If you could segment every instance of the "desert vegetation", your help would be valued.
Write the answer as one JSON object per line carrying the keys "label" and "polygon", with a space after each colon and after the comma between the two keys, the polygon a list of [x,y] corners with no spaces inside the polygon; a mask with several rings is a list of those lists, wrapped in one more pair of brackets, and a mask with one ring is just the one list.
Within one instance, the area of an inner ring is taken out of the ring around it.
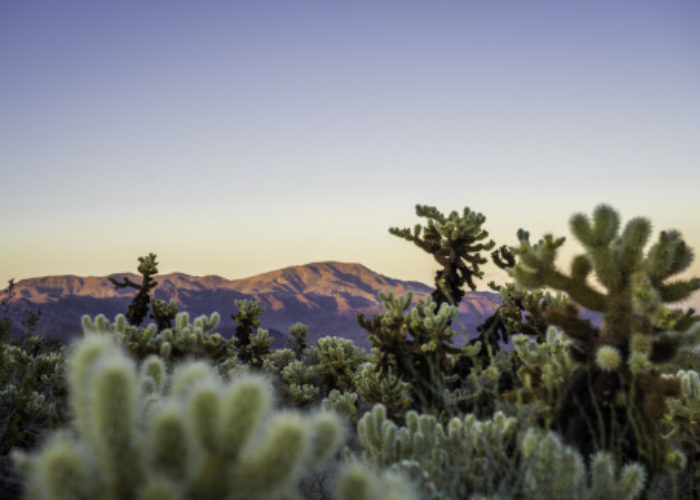
{"label": "desert vegetation", "polygon": [[[565,268],[556,258],[566,239],[547,234],[535,242],[524,228],[510,246],[488,239],[485,216],[467,208],[446,215],[434,207],[418,205],[415,211],[426,223],[390,231],[436,258],[435,292],[421,301],[387,290],[379,294],[385,311],[372,317],[357,317],[372,343],[369,353],[346,338],[326,336],[311,344],[307,339],[308,327],[300,323],[290,326],[288,345],[275,345],[265,325],[265,310],[254,301],[236,301],[226,313],[237,329],[230,339],[216,332],[223,316],[218,311],[196,318],[152,296],[158,264],[155,253],[139,258],[140,283],[125,279],[112,285],[137,291],[129,310],[111,319],[102,315],[82,317],[82,338],[67,346],[33,336],[31,315],[24,323],[21,338],[8,335],[13,319],[6,300],[0,324],[0,448],[3,457],[1,493],[8,498],[75,499],[81,498],[206,499],[427,499],[700,498],[700,356],[700,315],[672,306],[700,288],[700,279],[679,279],[694,257],[676,229],[652,235],[650,221],[639,216],[623,224],[614,208],[600,204],[591,215],[577,214],[570,219],[571,232],[585,250]],[[487,284],[501,295],[502,305],[458,348],[453,320],[466,289],[476,290],[488,258],[510,275],[510,282]],[[598,313],[600,325],[585,319],[584,312]]]}

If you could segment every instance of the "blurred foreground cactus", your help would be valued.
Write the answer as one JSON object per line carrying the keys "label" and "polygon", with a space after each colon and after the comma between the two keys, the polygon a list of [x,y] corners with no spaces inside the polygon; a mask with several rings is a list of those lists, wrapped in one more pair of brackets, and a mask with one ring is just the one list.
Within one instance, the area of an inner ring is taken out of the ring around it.
{"label": "blurred foreground cactus", "polygon": [[26,498],[65,499],[85,498],[202,499],[268,499],[293,497],[298,480],[334,456],[343,440],[343,428],[335,413],[321,412],[306,415],[273,410],[271,389],[265,379],[251,375],[242,376],[231,383],[224,383],[209,364],[200,361],[179,365],[170,378],[163,362],[156,356],[150,357],[138,367],[111,339],[101,335],[90,335],[77,345],[69,361],[70,401],[74,419],[70,427],[56,431],[35,454],[17,459],[27,475]]}

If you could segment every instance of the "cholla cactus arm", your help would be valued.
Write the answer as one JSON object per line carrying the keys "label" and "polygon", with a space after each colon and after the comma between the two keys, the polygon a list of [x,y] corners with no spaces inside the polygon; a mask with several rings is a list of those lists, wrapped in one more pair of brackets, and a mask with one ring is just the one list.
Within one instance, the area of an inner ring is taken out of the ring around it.
{"label": "cholla cactus arm", "polygon": [[284,486],[292,482],[297,478],[303,464],[303,460],[309,445],[309,429],[299,417],[291,415],[280,415],[274,423],[266,440],[259,449],[242,459],[240,464],[231,471],[231,479],[236,488],[231,491],[230,498],[238,498],[244,500],[255,498],[269,498],[280,492]]}
{"label": "cholla cactus arm", "polygon": [[567,292],[571,297],[586,308],[596,311],[602,311],[605,306],[604,296],[585,284],[584,279],[587,275],[590,268],[586,263],[585,259],[577,257],[574,261],[574,277],[568,277],[555,269],[554,262],[558,250],[564,242],[564,238],[555,239],[552,235],[548,234],[541,241],[534,245],[527,242],[521,242],[520,246],[515,253],[520,257],[520,261],[511,269],[510,273],[516,280],[519,285],[529,289],[547,286]]}
{"label": "cholla cactus arm", "polygon": [[296,384],[292,383],[286,388],[293,404],[298,407],[304,407],[317,402],[320,397],[320,390],[317,386],[310,384]]}
{"label": "cholla cactus arm", "polygon": [[523,461],[521,468],[524,479],[523,484],[526,496],[534,495],[544,499],[554,499],[566,497],[581,498],[585,487],[586,471],[584,463],[579,453],[572,448],[565,446],[555,434],[550,432],[542,435],[530,428],[520,441],[520,450]]}
{"label": "cholla cactus arm", "polygon": [[173,481],[178,481],[187,475],[188,462],[187,458],[191,453],[186,426],[180,414],[180,408],[175,404],[164,406],[151,418],[149,441],[152,452],[152,463],[155,471],[164,474]]}
{"label": "cholla cactus arm", "polygon": [[340,448],[346,437],[344,424],[336,411],[321,411],[312,416],[310,428],[311,432],[310,446],[306,461],[307,468],[311,470],[315,469],[325,462],[331,459]]}
{"label": "cholla cactus arm", "polygon": [[75,427],[83,439],[90,439],[94,431],[91,420],[90,401],[90,388],[89,384],[91,371],[97,359],[106,355],[115,353],[117,349],[112,340],[104,336],[97,336],[86,337],[82,342],[78,344],[70,358],[67,377],[69,389],[69,402],[71,409],[75,416]]}
{"label": "cholla cactus arm", "polygon": [[492,240],[483,242],[489,233],[481,228],[486,219],[482,214],[474,212],[465,207],[461,216],[454,210],[447,217],[434,207],[416,205],[416,215],[428,218],[427,226],[416,225],[412,231],[408,229],[390,228],[389,232],[414,243],[425,251],[433,255],[442,268],[436,275],[436,289],[433,293],[433,298],[438,305],[447,302],[456,306],[464,295],[462,288],[465,282],[472,290],[475,290],[474,278],[481,278],[483,274],[478,267],[488,261],[478,252],[491,250],[495,244]]}
{"label": "cholla cactus arm", "polygon": [[612,498],[624,500],[632,500],[641,496],[646,480],[646,472],[640,464],[636,463],[627,464],[622,470],[618,478],[617,467],[611,454],[603,452],[598,452],[591,458],[590,469],[590,485],[586,493],[587,499]]}
{"label": "cholla cactus arm", "polygon": [[321,402],[321,406],[326,409],[335,410],[336,412],[354,423],[357,419],[357,404],[358,394],[354,392],[341,392],[334,388]]}
{"label": "cholla cactus arm", "polygon": [[43,453],[30,465],[31,469],[29,478],[30,484],[25,493],[27,497],[39,497],[40,492],[49,492],[51,500],[66,500],[94,498],[90,485],[90,480],[85,462],[86,458],[81,452],[67,433],[55,433],[44,446]]}
{"label": "cholla cactus arm", "polygon": [[231,460],[236,460],[245,445],[257,429],[263,416],[271,405],[269,385],[262,379],[252,376],[238,381],[231,386],[224,398],[223,406],[220,419],[217,426],[222,440],[221,444],[223,453]]}

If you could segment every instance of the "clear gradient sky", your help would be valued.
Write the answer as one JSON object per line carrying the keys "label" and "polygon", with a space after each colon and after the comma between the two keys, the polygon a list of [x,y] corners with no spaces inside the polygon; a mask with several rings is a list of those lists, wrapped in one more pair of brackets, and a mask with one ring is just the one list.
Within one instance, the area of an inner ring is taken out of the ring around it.
{"label": "clear gradient sky", "polygon": [[[656,231],[677,227],[700,255],[700,4],[697,0],[619,1],[295,1],[261,2],[156,1],[72,2],[4,0],[0,4],[0,234],[0,281],[55,274],[102,275],[135,269],[137,256],[157,252],[161,271],[239,278],[287,266],[323,260],[358,262],[391,277],[431,282],[435,266],[428,254],[388,233],[389,226],[414,226],[416,203],[435,205],[444,212],[468,206],[487,215],[486,227],[499,244],[515,244],[515,230],[525,226],[536,238],[547,232],[569,236],[567,221],[574,211],[589,213],[602,201],[619,209],[624,221],[640,214],[650,217]],[[689,274],[700,276],[700,256]]]}

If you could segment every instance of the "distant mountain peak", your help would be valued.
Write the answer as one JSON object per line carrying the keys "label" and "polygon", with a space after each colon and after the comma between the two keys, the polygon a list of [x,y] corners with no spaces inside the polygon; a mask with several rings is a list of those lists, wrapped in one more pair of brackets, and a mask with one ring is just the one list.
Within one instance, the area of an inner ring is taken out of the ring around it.
{"label": "distant mountain peak", "polygon": [[[322,261],[286,267],[241,279],[232,280],[216,275],[199,277],[180,272],[161,274],[155,277],[158,284],[153,293],[159,299],[174,299],[180,308],[194,316],[218,311],[223,317],[219,332],[229,336],[236,327],[229,317],[235,310],[235,299],[255,300],[266,309],[261,319],[263,327],[285,333],[296,321],[310,326],[310,339],[316,339],[323,335],[338,335],[355,340],[361,345],[368,347],[367,333],[357,325],[357,314],[362,313],[369,317],[384,310],[377,293],[390,289],[400,296],[412,291],[415,301],[422,299],[432,292],[432,288],[420,282],[398,280],[378,273],[361,264],[332,261]],[[67,338],[80,332],[80,319],[82,315],[103,313],[110,318],[120,312],[124,312],[137,291],[131,288],[116,289],[106,277],[63,275],[25,279],[16,284],[16,295],[13,301],[33,309],[41,309],[43,313],[39,333]],[[500,303],[499,295],[491,292],[467,292],[460,306],[460,315],[470,329],[493,311]],[[133,273],[111,273],[115,277],[128,277],[138,283],[140,276]]]}

